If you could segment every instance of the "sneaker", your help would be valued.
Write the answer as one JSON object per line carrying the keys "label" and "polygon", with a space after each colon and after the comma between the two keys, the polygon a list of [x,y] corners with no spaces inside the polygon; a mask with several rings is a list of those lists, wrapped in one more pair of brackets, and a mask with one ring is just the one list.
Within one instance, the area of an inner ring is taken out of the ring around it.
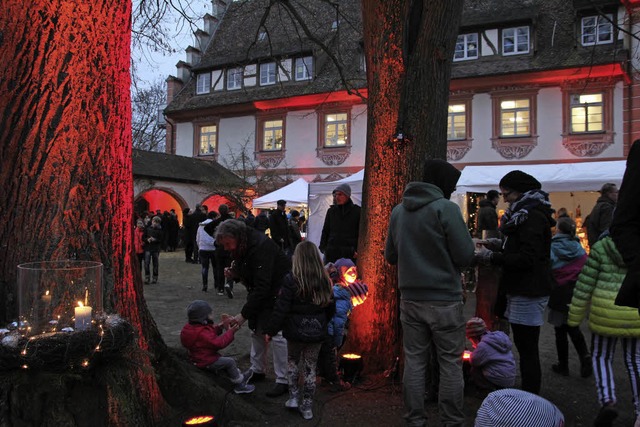
{"label": "sneaker", "polygon": [[274,387],[270,390],[266,392],[266,396],[269,397],[278,397],[288,392],[288,384],[276,383]]}
{"label": "sneaker", "polygon": [[229,299],[233,299],[234,295],[233,290],[229,284],[225,284],[224,287],[224,291],[228,297]]}
{"label": "sneaker", "polygon": [[241,384],[248,384],[249,382],[252,378],[254,374],[253,370],[249,369],[242,373],[243,380],[242,378]]}
{"label": "sneaker", "polygon": [[285,407],[291,409],[296,409],[299,407],[298,400],[296,397],[292,397],[285,402]]}
{"label": "sneaker", "polygon": [[609,427],[613,426],[613,421],[618,417],[618,412],[613,405],[613,403],[609,403],[602,407],[598,413],[597,417],[594,421],[594,427]]}
{"label": "sneaker", "polygon": [[310,420],[313,418],[313,414],[311,409],[300,409],[300,412],[302,416],[305,420]]}
{"label": "sneaker", "polygon": [[208,288],[205,286],[203,286],[202,289],[203,292],[208,292]]}
{"label": "sneaker", "polygon": [[224,295],[224,291],[222,290],[218,290],[217,293],[218,296],[222,296]]}
{"label": "sneaker", "polygon": [[150,278],[148,277],[146,277],[144,281],[145,284],[149,284],[150,282]]}
{"label": "sneaker", "polygon": [[553,372],[557,373],[563,376],[569,376],[569,370],[567,366],[563,366],[559,364],[553,364],[552,367]]}
{"label": "sneaker", "polygon": [[255,390],[255,386],[254,385],[241,383],[241,384],[236,385],[234,388],[234,393],[237,394],[246,394],[251,393]]}

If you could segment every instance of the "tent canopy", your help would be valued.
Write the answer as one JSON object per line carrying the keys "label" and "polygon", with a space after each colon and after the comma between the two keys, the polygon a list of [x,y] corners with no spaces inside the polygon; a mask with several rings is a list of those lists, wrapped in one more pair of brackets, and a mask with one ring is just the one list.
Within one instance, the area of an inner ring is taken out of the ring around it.
{"label": "tent canopy", "polygon": [[305,206],[308,202],[308,198],[309,184],[302,178],[301,178],[275,191],[260,197],[253,200],[253,208],[262,209],[276,208],[278,200],[285,200],[288,206]]}
{"label": "tent canopy", "polygon": [[520,170],[531,175],[541,182],[543,190],[547,192],[597,191],[606,183],[614,183],[620,186],[626,165],[626,161],[604,161],[600,162],[565,163],[559,164],[535,164],[529,165],[517,164],[494,166],[466,166],[463,170],[456,188],[457,193],[473,192],[478,193],[485,193],[492,189],[497,190],[499,181],[509,172],[515,170]]}

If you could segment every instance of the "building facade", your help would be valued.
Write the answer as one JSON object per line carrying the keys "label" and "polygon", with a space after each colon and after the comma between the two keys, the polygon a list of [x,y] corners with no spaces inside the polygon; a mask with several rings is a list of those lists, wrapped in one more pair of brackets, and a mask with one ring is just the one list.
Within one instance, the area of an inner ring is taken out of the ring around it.
{"label": "building facade", "polygon": [[[352,174],[364,167],[366,139],[366,79],[359,0],[332,2],[288,2],[302,17],[298,22],[291,11],[265,0],[225,1],[213,0],[213,14],[205,16],[205,30],[199,32],[197,46],[187,48],[187,61],[178,63],[178,76],[168,78],[167,149],[171,153],[216,161],[238,171],[237,155],[242,151],[258,175],[270,173],[280,176],[283,183],[302,177],[309,181],[330,181]],[[636,19],[637,1],[585,0],[466,1],[453,59],[449,106],[447,159],[458,166],[479,165],[584,162],[624,159],[633,140],[640,136],[640,101],[638,97]]]}

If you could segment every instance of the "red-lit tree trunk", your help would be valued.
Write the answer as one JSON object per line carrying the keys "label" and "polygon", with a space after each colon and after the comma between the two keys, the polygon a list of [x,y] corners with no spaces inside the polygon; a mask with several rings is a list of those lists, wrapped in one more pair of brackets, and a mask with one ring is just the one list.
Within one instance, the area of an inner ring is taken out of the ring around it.
{"label": "red-lit tree trunk", "polygon": [[[183,403],[186,397],[176,396],[186,390],[175,376],[188,376],[176,369],[144,302],[140,277],[132,268],[132,238],[133,198],[130,81],[131,2],[104,0],[78,1],[56,0],[3,0],[0,4],[0,116],[0,284],[2,290],[0,322],[15,315],[16,264],[30,261],[72,259],[102,261],[105,267],[106,309],[128,319],[137,332],[138,351],[133,351],[129,363],[108,365],[97,372],[88,372],[82,379],[26,373],[3,373],[0,379],[0,395],[3,402],[0,418],[1,425],[106,425],[157,425],[170,414],[169,403]],[[225,391],[220,389],[219,402]]]}
{"label": "red-lit tree trunk", "polygon": [[[384,261],[383,253],[389,216],[392,208],[399,202],[406,183],[421,178],[423,160],[427,158],[446,158],[446,137],[451,60],[462,12],[463,0],[368,0],[362,2],[364,43],[367,60],[368,98],[368,126],[365,176],[363,192],[363,218],[361,222],[358,265],[365,282],[370,284],[370,296],[366,303],[354,311],[349,346],[365,354],[369,371],[379,371],[389,368],[401,351],[396,270]],[[400,131],[411,140],[403,146],[391,143],[392,136]]]}

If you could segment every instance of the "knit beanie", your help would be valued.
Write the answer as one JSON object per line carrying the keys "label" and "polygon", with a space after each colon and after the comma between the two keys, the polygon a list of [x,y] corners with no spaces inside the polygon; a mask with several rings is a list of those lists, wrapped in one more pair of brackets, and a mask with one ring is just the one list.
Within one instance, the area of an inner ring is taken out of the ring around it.
{"label": "knit beanie", "polygon": [[487,332],[486,325],[483,319],[478,317],[473,317],[467,321],[466,326],[466,337],[469,339],[476,338],[483,335]]}
{"label": "knit beanie", "polygon": [[208,316],[213,311],[211,307],[208,302],[201,300],[195,300],[188,306],[187,311],[188,318],[189,322],[206,324]]}
{"label": "knit beanie", "polygon": [[343,266],[347,269],[355,266],[354,262],[350,259],[346,258],[339,258],[334,264],[334,265],[339,272]]}
{"label": "knit beanie", "polygon": [[536,179],[532,176],[526,173],[519,170],[515,170],[508,173],[500,180],[499,185],[500,187],[509,189],[514,190],[520,193],[525,193],[532,190],[537,190],[541,189],[541,183]]}
{"label": "knit beanie", "polygon": [[561,411],[553,404],[540,396],[521,390],[507,388],[492,392],[485,398],[476,415],[475,426],[480,427],[514,426],[523,427],[559,427],[564,425],[564,417]]}
{"label": "knit beanie", "polygon": [[338,191],[339,191],[343,193],[349,197],[351,197],[351,188],[348,184],[344,183],[338,186],[333,190],[333,194],[334,194]]}

